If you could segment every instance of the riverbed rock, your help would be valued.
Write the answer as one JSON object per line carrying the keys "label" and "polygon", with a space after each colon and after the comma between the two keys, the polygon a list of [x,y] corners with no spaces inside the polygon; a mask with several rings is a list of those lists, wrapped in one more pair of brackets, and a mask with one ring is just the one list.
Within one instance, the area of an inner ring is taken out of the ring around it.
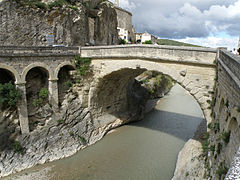
{"label": "riverbed rock", "polygon": [[203,180],[207,179],[203,176],[205,176],[204,159],[202,149],[202,143],[196,140],[190,139],[184,146],[182,150],[180,152],[178,156],[178,158],[175,171],[172,180],[194,180],[192,179],[199,180]]}

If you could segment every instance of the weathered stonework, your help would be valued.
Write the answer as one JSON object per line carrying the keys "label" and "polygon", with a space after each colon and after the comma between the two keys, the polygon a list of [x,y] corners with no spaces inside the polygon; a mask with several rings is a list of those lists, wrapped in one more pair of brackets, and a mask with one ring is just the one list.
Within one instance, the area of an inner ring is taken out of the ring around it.
{"label": "weathered stonework", "polygon": [[[134,78],[146,70],[155,71],[168,75],[178,82],[184,87],[196,98],[204,112],[206,119],[211,122],[210,112],[207,101],[212,98],[208,91],[213,91],[214,80],[215,76],[215,66],[213,62],[216,55],[216,49],[175,47],[163,46],[146,46],[141,45],[137,46],[74,47],[2,47],[0,50],[0,68],[7,70],[15,76],[15,83],[24,92],[28,74],[34,68],[38,67],[44,70],[48,75],[48,89],[50,93],[49,101],[50,103],[37,112],[48,112],[54,110],[53,114],[46,114],[46,121],[35,130],[29,133],[28,124],[28,112],[22,107],[26,106],[26,101],[23,96],[22,104],[19,108],[19,118],[22,132],[24,135],[20,136],[18,140],[24,148],[24,155],[11,151],[4,151],[0,157],[3,163],[1,171],[2,176],[30,167],[36,164],[54,160],[68,156],[102,138],[107,131],[113,128],[133,120],[137,117],[142,117],[144,108],[138,95],[133,95],[132,85]],[[58,75],[62,68],[67,66],[74,69],[73,62],[77,54],[83,57],[88,57],[92,59],[92,78],[85,82],[80,86],[74,87],[65,97],[61,107],[57,107],[58,98]],[[9,163],[13,158],[18,160],[13,164]],[[50,105],[54,108],[49,110]]]}
{"label": "weathered stonework", "polygon": [[[164,46],[145,46],[139,45],[137,46],[118,46],[96,47],[87,47],[83,48],[79,47],[60,47],[56,48],[42,47],[24,47],[20,48],[4,47],[0,48],[0,68],[10,71],[15,77],[17,85],[26,83],[26,76],[31,69],[35,67],[40,67],[44,69],[48,72],[49,82],[50,102],[53,107],[57,107],[58,102],[57,87],[58,73],[61,68],[67,65],[73,67],[72,63],[76,55],[80,55],[83,57],[90,57],[92,60],[93,70],[95,79],[94,83],[99,82],[106,76],[114,72],[122,71],[124,75],[124,69],[130,69],[137,73],[138,69],[156,71],[168,75],[178,82],[190,92],[196,99],[200,105],[208,122],[211,122],[210,112],[207,101],[211,99],[209,92],[213,91],[215,72],[215,66],[213,62],[216,55],[216,50],[203,48],[180,48]],[[90,95],[87,103],[89,107],[93,107],[94,102],[92,99],[95,93],[95,87],[90,87]],[[26,113],[24,109],[20,109],[20,114],[22,127],[27,126]],[[129,76],[129,80],[133,79],[138,75],[133,73],[133,75]],[[185,77],[182,75],[181,71],[186,71]],[[22,132],[28,132],[27,129]],[[22,103],[24,104],[24,99]]]}
{"label": "weathered stonework", "polygon": [[88,20],[86,12],[86,9],[83,5],[79,4],[79,8],[77,11],[70,8],[56,8],[52,10],[47,10],[35,9],[28,7],[24,7],[13,1],[9,0],[4,2],[0,4],[0,22],[0,45],[14,45],[37,46],[48,45],[46,39],[46,35],[53,34],[54,36],[55,44],[62,44],[70,46],[79,45],[85,45],[88,41]]}
{"label": "weathered stonework", "polygon": [[[216,55],[216,50],[212,49],[174,47],[164,46],[152,46],[133,45],[129,46],[119,46],[97,47],[88,47],[82,48],[81,53],[82,57],[91,57],[96,79],[100,79],[99,81],[106,76],[114,72],[122,70],[123,74],[125,69],[130,69],[133,71],[140,69],[144,69],[152,71],[156,71],[170,76],[180,84],[193,95],[200,105],[208,122],[211,122],[211,119],[209,105],[207,101],[211,100],[212,96],[210,92],[213,92],[215,75],[216,75],[214,62]],[[95,103],[91,101],[91,95],[90,97],[89,104],[90,108]],[[185,76],[182,75],[182,71],[186,72]],[[89,91],[95,92],[94,88]]]}
{"label": "weathered stonework", "polygon": [[124,29],[126,29],[129,33],[129,39],[131,39],[131,41],[135,42],[136,40],[135,32],[132,24],[132,14],[129,12],[117,6],[115,6],[116,14],[117,12],[117,17],[118,27]]}
{"label": "weathered stonework", "polygon": [[[23,5],[12,0],[7,0],[0,2],[0,45],[37,46],[49,46],[47,39],[48,35],[54,35],[54,45],[69,46],[83,46],[88,44],[101,45],[112,45],[118,43],[117,22],[117,14],[112,4],[106,0],[106,2],[93,0],[89,1],[89,7],[84,5],[81,1],[74,6],[63,5],[63,7],[43,8],[31,7],[27,5]],[[46,3],[52,2],[50,0],[43,1]]]}
{"label": "weathered stonework", "polygon": [[[240,101],[239,102],[240,96],[240,59],[231,53],[225,50],[220,50],[218,54],[217,63],[218,61],[217,70],[217,79],[214,98],[214,104],[212,116],[213,116],[213,121],[210,127],[210,146],[215,146],[215,152],[208,152],[209,162],[209,167],[211,167],[211,176],[215,179],[220,178],[220,168],[223,167],[229,168],[232,167],[229,173],[227,174],[226,179],[235,179],[235,177],[239,177],[240,174],[236,175],[236,170],[237,172],[236,166],[239,162],[237,151],[238,151],[240,144],[240,113],[239,109]],[[226,133],[230,133],[228,137],[226,137]],[[226,175],[222,174],[222,178]]]}

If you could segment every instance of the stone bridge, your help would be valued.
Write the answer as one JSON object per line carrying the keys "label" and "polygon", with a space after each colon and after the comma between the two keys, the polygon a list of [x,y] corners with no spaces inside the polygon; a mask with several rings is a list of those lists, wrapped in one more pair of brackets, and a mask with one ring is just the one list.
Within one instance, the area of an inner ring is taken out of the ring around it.
{"label": "stone bridge", "polygon": [[[74,62],[76,54],[82,57],[90,57],[92,61],[94,79],[90,87],[86,87],[87,94],[86,103],[88,107],[95,109],[95,111],[111,113],[125,107],[123,102],[127,102],[126,96],[128,84],[137,76],[145,70],[158,71],[171,77],[193,95],[198,102],[204,113],[206,120],[214,126],[213,131],[210,131],[210,144],[219,147],[221,144],[221,153],[216,151],[211,155],[209,153],[212,174],[216,175],[216,171],[223,163],[230,167],[226,179],[239,179],[240,149],[239,150],[240,138],[240,58],[223,49],[200,48],[145,45],[130,45],[126,46],[81,47],[0,47],[0,83],[9,80],[14,80],[19,89],[24,93],[19,107],[19,118],[22,133],[29,133],[29,126],[27,105],[26,88],[28,84],[28,76],[30,72],[37,69],[44,72],[50,94],[49,101],[54,109],[58,110],[59,94],[59,75],[62,69],[66,68],[70,70],[74,69],[73,60]],[[224,143],[219,137],[225,132],[230,132],[229,143]],[[213,91],[214,95],[212,100]]]}
{"label": "stone bridge", "polygon": [[[213,91],[214,81],[216,74],[215,70],[217,66],[214,64],[216,57],[217,49],[203,48],[181,47],[146,45],[133,45],[123,46],[83,47],[0,47],[0,70],[5,71],[15,80],[15,83],[23,93],[22,103],[19,107],[19,116],[21,129],[22,133],[28,133],[29,131],[26,92],[27,75],[32,70],[37,68],[45,72],[48,79],[49,101],[54,108],[57,109],[59,100],[58,95],[58,75],[60,70],[65,67],[74,68],[73,62],[77,54],[83,57],[91,57],[95,82],[104,89],[112,89],[111,92],[115,92],[110,96],[113,98],[108,98],[108,95],[97,92],[96,87],[90,87],[89,91],[88,106],[92,108],[98,108],[102,110],[109,109],[109,105],[114,104],[110,111],[118,110],[122,104],[116,106],[116,101],[123,101],[126,93],[126,87],[128,83],[138,75],[145,70],[157,71],[170,76],[180,84],[194,96],[199,103],[204,113],[207,120],[211,122],[208,100],[211,100],[211,92]],[[105,80],[110,81],[114,78],[108,78],[116,72],[118,72],[114,81],[118,81],[119,78],[124,80],[120,86],[115,83],[104,84]],[[104,99],[108,99],[108,101],[101,101]],[[104,104],[100,102],[106,102]]]}

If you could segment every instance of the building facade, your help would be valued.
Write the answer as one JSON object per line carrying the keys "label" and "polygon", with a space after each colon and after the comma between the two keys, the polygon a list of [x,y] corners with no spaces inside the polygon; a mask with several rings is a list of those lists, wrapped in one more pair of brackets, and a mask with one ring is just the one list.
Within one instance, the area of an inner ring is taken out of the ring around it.
{"label": "building facade", "polygon": [[119,38],[127,40],[125,41],[128,42],[136,42],[135,31],[132,24],[132,13],[119,7],[119,1],[117,0],[115,0],[114,7],[116,11],[117,15],[118,28]]}
{"label": "building facade", "polygon": [[151,40],[153,44],[156,44],[158,39],[158,38],[154,36],[147,32],[143,33],[136,33],[136,42],[139,43],[144,43],[146,41],[150,41]]}

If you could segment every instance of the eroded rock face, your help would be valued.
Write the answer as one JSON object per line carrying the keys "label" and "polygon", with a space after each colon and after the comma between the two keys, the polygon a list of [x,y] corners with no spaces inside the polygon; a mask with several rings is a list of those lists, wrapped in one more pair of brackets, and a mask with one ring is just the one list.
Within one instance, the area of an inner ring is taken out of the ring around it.
{"label": "eroded rock face", "polygon": [[[73,90],[66,95],[59,112],[56,112],[49,117],[47,116],[53,112],[48,112],[49,108],[45,106],[41,108],[41,115],[43,116],[43,110],[47,117],[44,125],[37,128],[28,135],[21,135],[15,140],[20,143],[16,146],[12,144],[11,148],[3,150],[0,154],[1,165],[0,166],[0,177],[31,167],[37,164],[40,164],[70,156],[77,152],[78,150],[90,145],[102,138],[107,131],[122,124],[123,122],[115,117],[110,118],[106,116],[108,123],[104,123],[104,121],[100,123],[92,118],[89,108],[84,108],[81,100],[77,92]],[[74,88],[81,92],[81,88]]]}
{"label": "eroded rock face", "polygon": [[20,127],[18,118],[18,114],[16,110],[9,109],[3,110],[0,109],[0,150],[1,152],[4,148],[5,149],[9,148],[9,144],[13,141],[14,141],[15,138],[20,135]]}
{"label": "eroded rock face", "polygon": [[203,158],[202,146],[201,142],[200,142],[196,140],[190,139],[184,146],[180,153],[179,152],[176,168],[172,180],[191,180],[193,179],[198,180],[202,180],[206,179],[205,176],[204,157]]}
{"label": "eroded rock face", "polygon": [[68,8],[56,8],[52,10],[47,10],[35,9],[23,6],[15,2],[11,1],[6,1],[0,4],[0,44],[5,45],[25,45],[32,46],[47,45],[46,35],[53,34],[55,37],[55,44],[62,44],[70,46],[79,45],[84,45],[88,40],[88,23],[87,19],[86,10],[84,6],[80,7],[79,10],[75,10]]}
{"label": "eroded rock face", "polygon": [[[94,109],[89,108],[86,104],[86,99],[88,99],[88,94],[90,86],[90,83],[95,82],[91,78],[84,81],[84,80],[80,83],[73,86],[65,96],[60,108],[59,111],[53,111],[48,104],[45,105],[39,108],[35,114],[38,118],[43,119],[43,123],[38,123],[38,125],[29,135],[21,135],[16,138],[14,143],[7,149],[1,151],[0,156],[1,163],[0,166],[0,177],[5,176],[36,165],[70,156],[77,152],[77,151],[90,145],[101,139],[108,131],[130,121],[133,115],[130,118],[127,114],[125,120],[120,118],[124,116],[117,116],[113,113],[102,112],[102,114],[98,114],[97,118],[93,118]],[[97,84],[93,83],[92,86],[98,87]]]}
{"label": "eroded rock face", "polygon": [[[5,176],[36,165],[70,156],[79,150],[92,144],[99,140],[110,130],[131,121],[139,120],[143,117],[144,113],[145,104],[149,96],[149,92],[138,82],[134,78],[142,73],[144,69],[124,69],[121,71],[117,71],[98,79],[89,72],[79,83],[75,83],[66,93],[58,110],[53,110],[48,103],[39,107],[34,114],[35,119],[41,120],[33,130],[27,135],[21,135],[17,137],[11,147],[0,152],[0,177]],[[89,99],[91,99],[92,104],[89,106]],[[77,79],[73,78],[73,81]]]}
{"label": "eroded rock face", "polygon": [[95,19],[95,44],[98,45],[108,45],[117,44],[117,39],[118,35],[117,28],[117,15],[115,10],[109,2],[104,2],[100,4],[99,5],[99,9],[97,13],[97,15]]}
{"label": "eroded rock face", "polygon": [[[89,24],[88,16],[90,15],[91,7],[93,8],[95,13],[94,22],[94,29],[91,30],[94,32],[94,44],[99,45],[103,45],[116,44],[118,35],[117,30],[117,18],[116,11],[109,2],[90,1],[89,3],[92,7],[85,6],[81,3],[78,3],[73,9],[72,6],[65,5],[62,7],[57,7],[41,9],[36,7],[32,8],[27,5],[22,5],[11,0],[7,0],[0,3],[0,44],[5,45],[14,45],[37,46],[48,46],[47,35],[54,35],[54,44],[72,46],[83,46],[90,42],[89,35]],[[46,4],[52,1],[46,0]]]}

